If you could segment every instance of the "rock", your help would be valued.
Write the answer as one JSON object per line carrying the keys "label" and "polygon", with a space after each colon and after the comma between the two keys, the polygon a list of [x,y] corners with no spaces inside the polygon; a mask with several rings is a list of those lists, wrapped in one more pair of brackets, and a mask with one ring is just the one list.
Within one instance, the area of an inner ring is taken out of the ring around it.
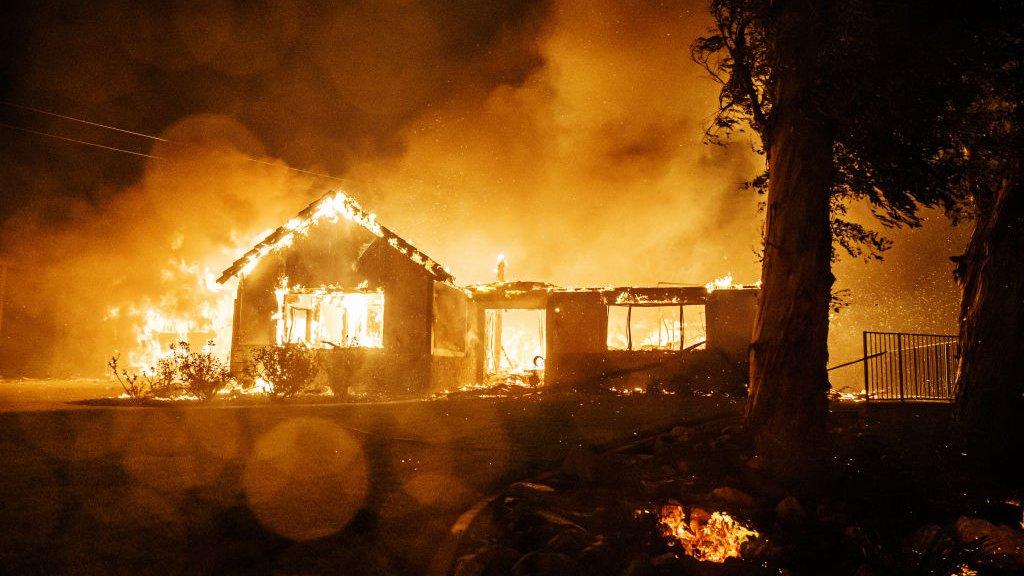
{"label": "rock", "polygon": [[676,482],[674,479],[654,480],[647,480],[641,479],[640,482],[641,491],[647,496],[652,497],[662,495],[671,496],[675,491]]}
{"label": "rock", "polygon": [[903,545],[903,552],[901,561],[908,573],[916,573],[921,569],[922,564],[933,551],[942,548],[936,544],[944,537],[942,528],[935,524],[928,524],[916,530]]}
{"label": "rock", "polygon": [[728,486],[715,488],[710,495],[712,499],[721,503],[741,508],[752,508],[756,506],[756,501],[752,496],[740,490]]}
{"label": "rock", "polygon": [[562,464],[561,470],[567,477],[577,479],[586,482],[591,482],[595,479],[597,466],[597,456],[593,449],[588,446],[581,445],[572,448],[568,453]]}
{"label": "rock", "polygon": [[582,567],[574,560],[565,554],[548,552],[532,552],[520,558],[512,568],[511,574],[515,576],[574,576],[580,573]]}
{"label": "rock", "polygon": [[833,508],[823,503],[817,506],[815,510],[815,516],[818,522],[825,524],[834,523],[837,519],[836,511]]}
{"label": "rock", "polygon": [[690,466],[689,462],[684,459],[681,459],[676,461],[674,466],[676,470],[681,473],[686,474],[690,471]]}
{"label": "rock", "polygon": [[554,488],[546,484],[527,482],[516,482],[510,486],[507,492],[507,496],[517,500],[523,500],[538,501],[555,492]]}
{"label": "rock", "polygon": [[603,535],[597,535],[591,543],[578,554],[579,561],[583,564],[591,566],[598,565],[606,565],[612,552],[606,542]]}
{"label": "rock", "polygon": [[856,571],[853,576],[876,576],[876,571],[867,564],[861,564]]}
{"label": "rock", "polygon": [[777,504],[775,509],[776,515],[780,523],[789,528],[797,528],[804,525],[806,518],[806,512],[798,499],[793,496],[788,496]]}
{"label": "rock", "polygon": [[746,461],[746,466],[752,470],[761,471],[765,469],[765,465],[764,461],[762,457],[758,455],[755,455]]}
{"label": "rock", "polygon": [[654,442],[652,450],[653,454],[658,456],[666,454],[673,449],[674,445],[670,436],[658,436]]}
{"label": "rock", "polygon": [[506,547],[500,547],[495,549],[485,558],[485,568],[482,576],[496,576],[508,574],[512,571],[513,567],[524,554],[515,549]]}
{"label": "rock", "polygon": [[742,425],[730,425],[722,428],[721,433],[724,435],[729,435],[733,436],[743,434],[744,430]]}
{"label": "rock", "polygon": [[476,555],[468,555],[460,558],[457,562],[456,567],[453,573],[456,576],[483,576],[485,566]]}
{"label": "rock", "polygon": [[545,547],[546,551],[571,554],[575,554],[584,549],[590,542],[589,536],[585,530],[572,527],[565,527],[557,532],[548,542]]}
{"label": "rock", "polygon": [[454,576],[496,576],[510,573],[514,565],[522,555],[516,550],[511,548],[498,547],[482,549],[475,554],[464,556],[459,559],[454,572]]}
{"label": "rock", "polygon": [[510,516],[508,527],[512,540],[512,545],[521,550],[527,551],[541,549],[559,532],[569,529],[585,532],[583,528],[571,520],[557,513],[530,505],[524,504],[516,508]]}
{"label": "rock", "polygon": [[646,576],[655,572],[650,557],[645,554],[640,554],[631,561],[623,572],[621,576]]}
{"label": "rock", "polygon": [[550,493],[556,490],[552,487],[542,483],[522,482],[516,482],[510,486],[509,492],[544,493]]}
{"label": "rock", "polygon": [[873,547],[863,530],[858,526],[847,526],[843,531],[841,541],[845,549],[854,555],[866,556]]}
{"label": "rock", "polygon": [[692,435],[692,429],[684,426],[676,426],[671,429],[670,434],[672,437],[678,441],[688,441]]}
{"label": "rock", "polygon": [[772,558],[778,556],[782,549],[774,544],[765,537],[759,537],[752,540],[749,540],[742,545],[741,552],[744,559],[761,559]]}
{"label": "rock", "polygon": [[677,559],[677,554],[674,552],[667,552],[659,556],[652,558],[650,562],[652,566],[663,566],[669,564],[675,563]]}
{"label": "rock", "polygon": [[1018,529],[1003,525],[996,525],[984,519],[971,517],[961,517],[956,520],[955,526],[958,539],[962,542],[969,543],[981,540],[982,545],[981,549],[984,554],[984,560],[991,564],[1010,566],[1016,568],[1024,567],[1024,532]]}
{"label": "rock", "polygon": [[567,518],[554,512],[546,510],[536,510],[534,513],[547,523],[558,528],[569,528],[579,530],[585,532],[585,529]]}

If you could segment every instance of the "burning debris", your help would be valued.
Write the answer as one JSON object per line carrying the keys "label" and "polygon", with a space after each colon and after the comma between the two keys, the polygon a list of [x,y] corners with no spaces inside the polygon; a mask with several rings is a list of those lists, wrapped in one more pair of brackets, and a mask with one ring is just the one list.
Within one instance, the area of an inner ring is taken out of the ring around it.
{"label": "burning debris", "polygon": [[663,530],[663,535],[682,546],[688,555],[698,560],[720,563],[729,558],[740,558],[742,545],[752,539],[759,537],[759,533],[743,525],[727,513],[719,511],[709,513],[700,508],[692,508],[688,519],[685,510],[680,504],[672,503],[661,507],[659,511],[659,523]]}

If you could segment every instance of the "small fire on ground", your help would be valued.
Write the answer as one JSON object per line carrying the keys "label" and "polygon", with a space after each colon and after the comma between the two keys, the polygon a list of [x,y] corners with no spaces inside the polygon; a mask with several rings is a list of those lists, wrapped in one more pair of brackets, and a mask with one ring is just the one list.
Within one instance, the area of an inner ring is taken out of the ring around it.
{"label": "small fire on ground", "polygon": [[743,525],[727,513],[718,511],[709,513],[699,508],[692,508],[688,516],[682,506],[677,504],[666,504],[659,510],[659,520],[663,536],[682,546],[686,554],[698,560],[720,563],[729,558],[741,558],[741,546],[749,540],[759,537],[759,533]]}

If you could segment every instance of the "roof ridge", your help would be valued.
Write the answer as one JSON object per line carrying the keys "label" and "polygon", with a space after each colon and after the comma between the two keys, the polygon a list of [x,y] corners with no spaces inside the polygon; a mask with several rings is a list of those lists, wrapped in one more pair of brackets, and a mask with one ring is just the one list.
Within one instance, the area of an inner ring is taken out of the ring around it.
{"label": "roof ridge", "polygon": [[450,272],[406,240],[378,222],[376,214],[364,210],[356,200],[342,191],[336,189],[325,194],[302,209],[296,216],[274,230],[252,248],[237,259],[218,276],[217,283],[222,284],[235,275],[248,273],[268,254],[291,245],[296,234],[305,235],[309,229],[323,219],[335,221],[342,217],[359,225],[376,236],[386,240],[389,245],[418,265],[422,266],[429,274],[444,282],[453,282],[454,278]]}

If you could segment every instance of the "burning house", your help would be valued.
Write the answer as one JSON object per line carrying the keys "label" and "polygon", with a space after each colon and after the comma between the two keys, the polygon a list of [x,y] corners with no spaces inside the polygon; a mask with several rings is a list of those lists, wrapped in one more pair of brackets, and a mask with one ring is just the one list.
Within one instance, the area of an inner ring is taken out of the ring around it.
{"label": "burning house", "polygon": [[563,288],[532,282],[502,282],[469,288],[480,311],[484,349],[477,355],[484,360],[484,374],[525,372],[551,386],[582,388],[597,382],[624,390],[647,390],[650,386],[673,381],[711,379],[718,385],[741,384],[745,379],[747,354],[756,306],[757,289],[741,287],[717,290],[713,285],[698,287],[673,287]]}
{"label": "burning house", "polygon": [[224,271],[217,281],[222,283],[237,275],[239,280],[234,310],[230,365],[237,372],[247,364],[254,348],[300,342],[320,352],[333,390],[355,387],[395,393],[419,393],[475,379],[473,305],[468,295],[453,285],[453,276],[432,259],[381,224],[354,201],[339,191],[320,198],[273,232]]}
{"label": "burning house", "polygon": [[742,382],[758,290],[744,287],[682,287],[574,289],[533,282],[505,282],[500,262],[498,283],[459,288],[448,270],[384,226],[343,192],[333,192],[315,201],[233,263],[218,279],[221,284],[236,275],[239,279],[234,309],[230,364],[237,373],[246,366],[255,348],[300,343],[319,351],[333,390],[360,389],[396,394],[420,394],[512,376],[528,383],[577,388],[596,381],[631,389],[702,374]]}

